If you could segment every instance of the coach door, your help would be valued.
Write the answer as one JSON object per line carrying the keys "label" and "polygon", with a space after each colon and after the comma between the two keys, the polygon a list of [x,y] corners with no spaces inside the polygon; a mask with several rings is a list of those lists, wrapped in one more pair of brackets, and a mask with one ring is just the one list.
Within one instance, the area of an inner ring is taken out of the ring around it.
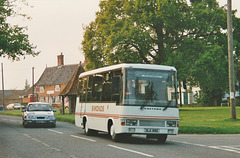
{"label": "coach door", "polygon": [[80,78],[79,85],[80,99],[79,97],[80,109],[80,117],[84,116],[86,112],[86,104],[87,98],[88,88],[87,90],[88,82],[88,77],[83,77],[85,78]]}

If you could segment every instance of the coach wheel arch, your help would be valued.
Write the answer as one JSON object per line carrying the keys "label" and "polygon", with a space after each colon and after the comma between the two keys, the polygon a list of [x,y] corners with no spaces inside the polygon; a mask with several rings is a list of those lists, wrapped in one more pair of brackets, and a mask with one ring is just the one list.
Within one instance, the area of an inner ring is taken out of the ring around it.
{"label": "coach wheel arch", "polygon": [[107,125],[108,129],[107,127],[108,131],[109,136],[110,134],[110,129],[113,124],[113,122],[110,118],[108,121],[108,127]]}
{"label": "coach wheel arch", "polygon": [[87,119],[86,117],[83,117],[83,129],[85,129],[85,127]]}

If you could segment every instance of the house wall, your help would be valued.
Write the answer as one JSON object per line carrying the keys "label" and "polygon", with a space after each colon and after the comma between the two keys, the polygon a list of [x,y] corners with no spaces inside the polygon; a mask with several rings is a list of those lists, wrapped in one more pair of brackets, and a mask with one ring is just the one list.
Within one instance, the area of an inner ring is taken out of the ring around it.
{"label": "house wall", "polygon": [[[38,94],[38,101],[42,102],[46,102],[51,104],[54,107],[58,108],[62,107],[62,99],[60,95],[59,97],[60,92],[65,88],[66,84],[61,84],[59,85],[51,85],[37,86],[35,92],[39,93]],[[67,99],[65,99],[66,101],[67,102]],[[66,103],[64,104],[68,104],[69,103]]]}
{"label": "house wall", "polygon": [[[182,104],[196,104],[195,97],[195,95],[199,94],[200,88],[198,87],[192,87],[190,91],[189,89],[191,88],[189,87],[187,87],[187,89],[181,88],[181,92]],[[178,87],[178,104],[180,104],[180,100],[179,89]]]}

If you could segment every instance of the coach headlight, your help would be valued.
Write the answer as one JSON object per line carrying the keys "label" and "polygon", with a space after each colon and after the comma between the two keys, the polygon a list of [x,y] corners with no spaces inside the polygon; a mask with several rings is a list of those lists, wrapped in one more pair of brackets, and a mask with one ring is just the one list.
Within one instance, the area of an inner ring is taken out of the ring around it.
{"label": "coach headlight", "polygon": [[138,120],[128,119],[126,119],[126,126],[137,126],[138,122]]}
{"label": "coach headlight", "polygon": [[177,125],[176,121],[167,121],[167,127],[176,127]]}

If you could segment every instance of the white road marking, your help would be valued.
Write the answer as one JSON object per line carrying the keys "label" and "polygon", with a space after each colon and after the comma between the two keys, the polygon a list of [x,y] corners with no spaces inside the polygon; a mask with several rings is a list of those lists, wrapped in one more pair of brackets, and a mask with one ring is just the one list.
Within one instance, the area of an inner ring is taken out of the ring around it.
{"label": "white road marking", "polygon": [[221,147],[233,149],[239,151],[240,151],[240,148],[236,148],[237,146],[236,147],[232,146],[223,146]]}
{"label": "white road marking", "polygon": [[86,138],[73,135],[69,135],[72,137],[74,137],[80,139],[89,141],[94,142],[96,142],[96,140]]}
{"label": "white road marking", "polygon": [[42,143],[43,145],[49,148],[51,147],[47,144],[45,143],[44,143]]}
{"label": "white road marking", "polygon": [[240,145],[236,145],[222,146],[209,146],[201,144],[197,144],[185,142],[178,141],[174,140],[170,140],[170,141],[183,144],[198,146],[203,147],[214,149],[225,151],[232,152],[240,154],[240,148],[236,148],[239,147],[240,147]]}
{"label": "white road marking", "polygon": [[108,146],[111,147],[122,150],[134,153],[138,154],[149,157],[155,157],[153,155],[145,154],[147,153],[139,152],[137,151],[124,148],[112,145],[109,144]]}
{"label": "white road marking", "polygon": [[237,149],[235,148],[234,150],[232,147],[228,146],[209,146],[209,148],[218,149],[219,150],[232,152],[240,154],[240,150],[239,152],[240,149],[235,150]]}
{"label": "white road marking", "polygon": [[79,158],[74,155],[68,155],[72,158]]}
{"label": "white road marking", "polygon": [[32,138],[27,134],[22,134],[25,136],[29,138]]}
{"label": "white road marking", "polygon": [[30,136],[27,134],[22,134],[25,136],[33,140],[34,141],[35,141],[45,146],[50,149],[58,151],[62,151],[63,150],[52,147],[49,145],[35,138]]}
{"label": "white road marking", "polygon": [[63,132],[61,132],[54,130],[48,129],[48,131],[54,132],[59,134],[63,134]]}

